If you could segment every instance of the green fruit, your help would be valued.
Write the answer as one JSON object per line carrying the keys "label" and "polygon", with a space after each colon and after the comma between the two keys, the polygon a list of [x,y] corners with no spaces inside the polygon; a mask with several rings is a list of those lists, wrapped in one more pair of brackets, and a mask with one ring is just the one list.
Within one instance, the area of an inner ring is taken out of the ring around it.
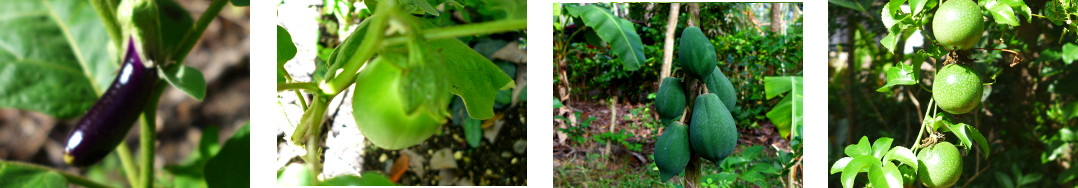
{"label": "green fruit", "polygon": [[930,147],[922,149],[917,156],[919,163],[918,172],[919,180],[927,187],[949,187],[955,184],[961,175],[963,166],[960,154],[955,146],[948,142],[941,142]]}
{"label": "green fruit", "polygon": [[714,47],[709,40],[699,28],[695,27],[689,27],[684,29],[681,36],[678,52],[678,57],[679,65],[683,67],[688,73],[698,78],[704,78],[713,72],[712,69],[716,69],[717,59],[716,53]]}
{"label": "green fruit", "polygon": [[660,86],[655,99],[655,104],[657,111],[662,119],[672,119],[682,115],[684,109],[687,104],[687,101],[679,78],[669,77],[665,78]]}
{"label": "green fruit", "polygon": [[655,162],[660,172],[660,180],[664,182],[682,172],[688,163],[691,155],[691,152],[688,140],[687,126],[679,122],[672,122],[663,133],[655,144],[654,153]]}
{"label": "green fruit", "polygon": [[405,108],[406,100],[403,93],[410,89],[407,84],[404,71],[393,64],[392,61],[407,61],[403,57],[391,55],[382,55],[364,67],[356,77],[353,99],[353,114],[358,127],[363,135],[375,145],[382,148],[392,150],[400,149],[421,143],[436,132],[439,126],[445,123],[447,119],[447,113],[442,113],[445,109],[431,109],[426,105],[418,105],[415,110],[409,111]]}
{"label": "green fruit", "polygon": [[933,32],[936,39],[947,48],[955,50],[967,50],[974,46],[980,39],[984,31],[984,21],[982,17],[980,6],[970,0],[948,0],[941,5],[934,15],[932,26]]}
{"label": "green fruit", "polygon": [[690,145],[693,151],[703,158],[711,161],[718,165],[726,157],[731,154],[737,143],[738,134],[733,117],[719,98],[714,94],[709,93],[697,96],[691,119],[691,124],[689,132]]}
{"label": "green fruit", "polygon": [[983,92],[983,86],[980,77],[973,68],[967,65],[951,64],[941,69],[936,75],[932,88],[933,92],[933,98],[938,106],[945,111],[952,114],[963,114],[971,111],[979,105]]}
{"label": "green fruit", "polygon": [[703,80],[706,85],[709,92],[718,95],[727,109],[727,110],[731,110],[735,108],[736,102],[736,93],[732,84],[719,68],[715,68],[711,74],[703,79]]}

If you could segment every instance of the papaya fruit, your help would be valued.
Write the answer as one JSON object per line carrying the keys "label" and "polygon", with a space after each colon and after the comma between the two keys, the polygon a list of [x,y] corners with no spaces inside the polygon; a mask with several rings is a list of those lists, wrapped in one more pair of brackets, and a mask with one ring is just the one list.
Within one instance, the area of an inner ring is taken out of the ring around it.
{"label": "papaya fruit", "polygon": [[655,162],[660,172],[660,180],[664,182],[682,172],[687,165],[691,155],[691,152],[688,140],[688,129],[684,124],[675,121],[668,126],[655,144],[654,153]]}
{"label": "papaya fruit", "polygon": [[719,68],[715,68],[711,74],[703,79],[703,83],[704,82],[709,92],[717,95],[729,111],[733,111],[735,109],[736,101],[736,93],[732,84]]}
{"label": "papaya fruit", "polygon": [[731,154],[737,143],[738,134],[733,117],[716,94],[708,93],[697,96],[691,118],[691,123],[689,129],[689,135],[691,150],[703,158],[713,162],[717,165],[724,159]]}
{"label": "papaya fruit", "polygon": [[689,74],[698,78],[704,78],[713,72],[713,69],[716,69],[717,57],[714,47],[709,40],[699,28],[695,27],[689,27],[684,29],[681,36],[678,52],[678,57],[679,65],[683,67]]}
{"label": "papaya fruit", "polygon": [[661,119],[671,119],[676,118],[682,115],[684,109],[687,104],[687,100],[685,96],[683,88],[681,84],[681,79],[673,77],[668,77],[663,79],[655,99],[655,105]]}

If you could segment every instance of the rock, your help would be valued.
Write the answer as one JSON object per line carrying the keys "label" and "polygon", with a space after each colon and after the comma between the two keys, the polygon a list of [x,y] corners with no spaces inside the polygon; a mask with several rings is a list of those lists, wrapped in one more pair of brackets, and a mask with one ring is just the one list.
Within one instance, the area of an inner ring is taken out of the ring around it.
{"label": "rock", "polygon": [[522,139],[523,140],[519,140],[514,143],[514,152],[515,152],[522,155],[526,153],[527,147],[527,141]]}
{"label": "rock", "polygon": [[437,170],[454,169],[458,167],[455,159],[450,148],[443,148],[432,154],[430,164],[430,168],[433,170]]}
{"label": "rock", "polygon": [[402,149],[404,150],[400,150],[401,154],[405,154],[409,156],[410,158],[409,166],[408,170],[414,172],[418,177],[422,177],[424,176],[426,172],[423,168],[423,166],[426,160],[423,156],[409,149]]}

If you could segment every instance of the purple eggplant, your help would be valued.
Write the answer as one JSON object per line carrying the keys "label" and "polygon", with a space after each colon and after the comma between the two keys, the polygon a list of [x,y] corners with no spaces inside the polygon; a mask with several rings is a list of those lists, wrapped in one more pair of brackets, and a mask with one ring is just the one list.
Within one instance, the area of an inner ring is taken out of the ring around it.
{"label": "purple eggplant", "polygon": [[148,103],[152,92],[158,79],[157,70],[150,62],[144,61],[137,52],[133,40],[129,40],[128,48],[121,69],[111,85],[101,97],[79,121],[75,128],[69,135],[64,152],[64,159],[66,163],[76,166],[87,166],[96,163],[117,147],[127,134],[135,121]]}

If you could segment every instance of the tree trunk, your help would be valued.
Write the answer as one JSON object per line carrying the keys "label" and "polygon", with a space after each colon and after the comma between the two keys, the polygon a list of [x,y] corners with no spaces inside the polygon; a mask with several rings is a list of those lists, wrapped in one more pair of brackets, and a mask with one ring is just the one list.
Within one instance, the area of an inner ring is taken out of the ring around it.
{"label": "tree trunk", "polygon": [[672,3],[670,8],[669,17],[666,28],[662,64],[660,75],[658,83],[662,83],[662,81],[665,77],[669,77],[671,73],[673,56],[674,48],[674,38],[678,21],[680,3]]}
{"label": "tree trunk", "polygon": [[691,3],[687,5],[689,5],[689,9],[690,17],[687,21],[687,26],[695,26],[699,27],[700,23],[699,22],[700,7],[698,3]]}
{"label": "tree trunk", "polygon": [[785,31],[785,24],[783,20],[782,3],[771,3],[770,13],[771,21],[770,27],[771,31],[779,35],[784,35]]}

